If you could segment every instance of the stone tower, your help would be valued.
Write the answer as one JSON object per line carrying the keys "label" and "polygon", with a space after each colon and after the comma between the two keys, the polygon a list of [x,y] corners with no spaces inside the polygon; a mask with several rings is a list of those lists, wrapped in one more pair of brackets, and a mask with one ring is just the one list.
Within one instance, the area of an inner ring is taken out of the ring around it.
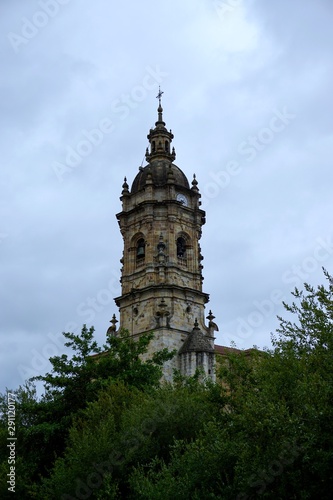
{"label": "stone tower", "polygon": [[[158,120],[148,134],[149,146],[146,151],[147,166],[140,167],[130,189],[125,177],[121,196],[122,210],[117,216],[124,244],[121,275],[121,296],[114,299],[120,311],[120,328],[127,329],[134,338],[145,332],[154,331],[155,337],[150,349],[157,350],[166,347],[171,350],[176,349],[178,353],[164,368],[164,378],[170,380],[175,368],[187,375],[194,375],[196,368],[202,368],[206,375],[214,379],[214,330],[218,329],[213,321],[214,317],[210,311],[208,317],[208,326],[205,325],[205,305],[210,297],[202,291],[202,258],[199,242],[206,214],[200,207],[200,195],[195,174],[190,186],[187,178],[180,168],[174,164],[176,153],[171,144],[174,137],[171,130],[166,130],[161,103],[161,92],[159,92]],[[115,315],[108,334],[116,334]]]}

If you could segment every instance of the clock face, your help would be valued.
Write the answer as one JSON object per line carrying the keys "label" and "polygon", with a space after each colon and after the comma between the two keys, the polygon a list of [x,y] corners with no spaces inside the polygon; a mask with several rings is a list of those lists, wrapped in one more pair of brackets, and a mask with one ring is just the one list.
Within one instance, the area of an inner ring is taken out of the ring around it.
{"label": "clock face", "polygon": [[187,197],[183,194],[182,193],[178,193],[176,197],[177,201],[178,201],[184,205],[184,206],[188,206],[188,201]]}

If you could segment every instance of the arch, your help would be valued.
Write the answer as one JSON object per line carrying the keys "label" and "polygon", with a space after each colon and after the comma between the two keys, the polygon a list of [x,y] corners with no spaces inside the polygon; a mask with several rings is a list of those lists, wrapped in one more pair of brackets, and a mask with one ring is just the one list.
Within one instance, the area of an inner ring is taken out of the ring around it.
{"label": "arch", "polygon": [[189,251],[192,247],[191,244],[191,240],[190,236],[186,233],[182,231],[177,234],[175,243],[176,245],[176,255],[178,263],[179,264],[183,266],[187,266],[188,262],[189,255]]}
{"label": "arch", "polygon": [[144,264],[146,256],[146,240],[145,235],[141,232],[139,232],[134,235],[131,239],[131,243],[129,249],[131,253],[133,259],[132,262],[134,262],[134,268],[140,267]]}
{"label": "arch", "polygon": [[181,232],[177,234],[176,241],[176,253],[178,260],[182,262],[182,263],[186,263],[187,256],[188,252],[187,251],[189,247],[190,249],[190,239],[189,235],[183,232]]}
{"label": "arch", "polygon": [[179,258],[186,259],[186,241],[184,237],[183,236],[179,236],[176,241],[176,245],[177,257]]}
{"label": "arch", "polygon": [[165,150],[168,154],[169,152],[169,141],[166,140],[165,143]]}

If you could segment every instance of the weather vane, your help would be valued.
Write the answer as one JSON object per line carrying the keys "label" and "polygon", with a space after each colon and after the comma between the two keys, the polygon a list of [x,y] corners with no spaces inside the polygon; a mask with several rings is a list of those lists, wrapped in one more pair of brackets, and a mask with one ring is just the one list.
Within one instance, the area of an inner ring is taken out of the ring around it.
{"label": "weather vane", "polygon": [[164,92],[162,91],[161,90],[159,85],[159,92],[157,96],[155,97],[159,99],[159,106],[161,106],[161,98]]}

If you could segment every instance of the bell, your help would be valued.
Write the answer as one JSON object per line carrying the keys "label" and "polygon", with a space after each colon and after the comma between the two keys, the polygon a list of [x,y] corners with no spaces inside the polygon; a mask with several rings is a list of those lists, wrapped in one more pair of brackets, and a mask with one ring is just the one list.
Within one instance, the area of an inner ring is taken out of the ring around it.
{"label": "bell", "polygon": [[143,257],[145,254],[145,250],[143,246],[139,246],[141,247],[138,247],[137,252],[137,257]]}

